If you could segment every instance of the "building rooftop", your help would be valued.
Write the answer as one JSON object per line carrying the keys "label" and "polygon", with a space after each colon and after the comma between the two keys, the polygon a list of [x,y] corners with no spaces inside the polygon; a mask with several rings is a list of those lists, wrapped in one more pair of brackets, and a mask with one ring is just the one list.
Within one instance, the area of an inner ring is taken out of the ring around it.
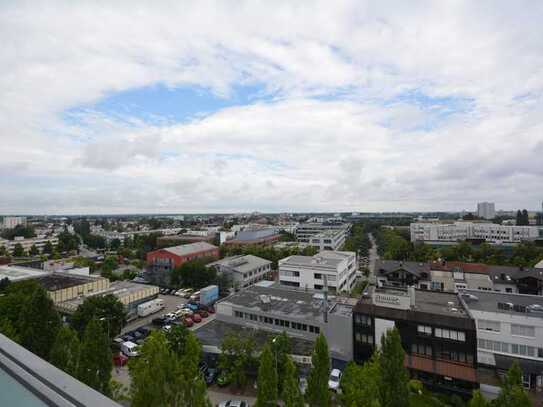
{"label": "building rooftop", "polygon": [[103,278],[101,277],[90,277],[75,275],[68,275],[64,273],[50,273],[37,278],[36,281],[44,288],[49,291],[55,291],[63,289],[77,286],[85,284]]}
{"label": "building rooftop", "polygon": [[498,292],[477,290],[462,290],[462,298],[468,309],[471,310],[502,313],[506,314],[521,315],[532,317],[543,318],[543,296],[539,296]]}
{"label": "building rooftop", "polygon": [[0,406],[9,406],[42,407],[48,406],[69,407],[77,406],[82,407],[98,406],[109,407],[119,406],[118,404],[35,355],[21,346],[0,334]]}
{"label": "building rooftop", "polygon": [[14,266],[0,265],[0,279],[8,278],[12,282],[43,276],[45,272],[39,269],[23,267]]}
{"label": "building rooftop", "polygon": [[206,266],[215,266],[219,265],[228,267],[238,272],[242,273],[253,270],[256,268],[263,266],[266,266],[272,263],[271,261],[252,255],[238,255],[229,257],[210,263]]}
{"label": "building rooftop", "polygon": [[[221,303],[247,308],[259,312],[264,312],[269,315],[288,316],[291,318],[316,320],[323,321],[324,305],[324,293],[312,293],[300,290],[291,289],[276,285],[269,287],[264,287],[260,285],[256,285],[244,289],[222,300]],[[336,303],[341,302],[334,296],[328,296],[329,310],[333,308]]]}
{"label": "building rooftop", "polygon": [[162,249],[178,256],[185,256],[194,253],[211,250],[218,248],[213,245],[206,242],[197,242],[195,243],[164,248]]}
{"label": "building rooftop", "polygon": [[339,264],[355,254],[354,252],[342,251],[321,251],[317,254],[313,256],[306,256],[296,255],[290,256],[279,261],[281,265],[309,267],[319,267],[332,268],[336,269]]}

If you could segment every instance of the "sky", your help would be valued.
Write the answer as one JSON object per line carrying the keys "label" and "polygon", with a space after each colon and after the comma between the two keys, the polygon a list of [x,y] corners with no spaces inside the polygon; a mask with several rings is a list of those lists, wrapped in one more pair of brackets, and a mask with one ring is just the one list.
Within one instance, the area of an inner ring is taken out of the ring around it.
{"label": "sky", "polygon": [[419,211],[475,209],[477,201],[495,201],[497,209],[541,209],[543,191],[543,1],[250,1],[144,2],[116,1],[0,2],[0,214],[163,213],[329,211]]}

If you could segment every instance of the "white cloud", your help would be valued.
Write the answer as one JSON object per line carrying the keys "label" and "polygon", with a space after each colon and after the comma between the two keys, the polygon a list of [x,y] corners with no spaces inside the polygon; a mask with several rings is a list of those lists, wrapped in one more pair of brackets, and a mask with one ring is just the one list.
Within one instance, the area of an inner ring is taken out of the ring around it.
{"label": "white cloud", "polygon": [[[379,210],[460,209],[483,199],[495,199],[500,207],[540,206],[543,93],[543,5],[534,3],[486,2],[322,2],[229,3],[225,2],[171,3],[156,5],[132,2],[110,4],[57,2],[51,3],[20,2],[0,5],[0,36],[5,44],[0,51],[0,96],[1,212],[125,211],[282,210]],[[66,121],[65,111],[122,91],[160,83],[170,87],[197,86],[229,99],[235,86],[260,84],[276,100],[228,108],[185,123],[150,124],[136,118],[83,110],[74,121]],[[395,98],[414,91],[414,98]],[[418,96],[440,99],[417,100]]]}

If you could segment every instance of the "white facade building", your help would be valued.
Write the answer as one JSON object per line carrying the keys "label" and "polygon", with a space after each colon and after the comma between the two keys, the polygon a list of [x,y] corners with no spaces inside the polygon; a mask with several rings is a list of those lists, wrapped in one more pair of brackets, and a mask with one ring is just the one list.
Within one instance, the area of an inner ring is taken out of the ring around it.
{"label": "white facade building", "polygon": [[232,280],[234,287],[239,288],[244,288],[252,285],[264,279],[266,275],[271,272],[271,261],[252,255],[240,255],[236,256],[228,257],[208,264],[207,267],[214,267],[218,273],[223,273],[229,276]]}
{"label": "white facade building", "polygon": [[321,233],[319,233],[310,237],[309,245],[316,248],[320,251],[327,250],[338,250],[342,247],[345,242],[346,238],[346,234],[344,230],[335,230],[331,229]]}
{"label": "white facade building", "polygon": [[21,217],[7,216],[3,218],[3,220],[2,225],[4,229],[10,229],[14,228],[19,225],[21,225],[26,226],[27,222],[26,217]]}
{"label": "white facade building", "polygon": [[17,237],[13,240],[0,239],[0,247],[5,247],[7,251],[11,254],[17,244],[20,244],[27,254],[34,244],[41,253],[45,245],[49,242],[54,246],[58,245],[59,240],[57,236],[45,237],[47,236],[38,236],[38,237],[26,239],[22,237]]}
{"label": "white facade building", "polygon": [[478,344],[478,364],[494,369],[500,374],[506,373],[513,361],[517,361],[523,373],[523,382],[524,386],[533,390],[543,391],[543,298],[539,296],[497,293],[490,291],[467,290],[463,292],[461,296],[470,314],[476,320]]}
{"label": "white facade building", "polygon": [[350,292],[355,283],[357,267],[357,257],[355,252],[337,251],[323,251],[313,256],[305,256],[295,255],[279,260],[279,281],[281,285],[297,287],[304,289],[319,290],[324,289],[324,279],[326,275],[328,288],[330,292]]}
{"label": "white facade building", "polygon": [[531,226],[512,226],[489,223],[463,222],[457,222],[448,224],[434,223],[411,223],[410,228],[411,242],[422,242],[440,244],[453,244],[463,240],[472,239],[477,239],[484,240],[491,244],[514,244],[519,243],[525,240],[531,240],[539,237],[539,231],[537,227]]}
{"label": "white facade building", "polygon": [[495,204],[491,202],[481,202],[477,204],[477,215],[479,218],[488,219],[494,219],[496,215],[495,206]]}
{"label": "white facade building", "polygon": [[339,222],[338,223],[326,222],[308,222],[299,224],[296,230],[296,239],[300,242],[310,243],[310,238],[315,235],[332,230],[337,231],[342,231],[347,238],[352,228],[352,224]]}

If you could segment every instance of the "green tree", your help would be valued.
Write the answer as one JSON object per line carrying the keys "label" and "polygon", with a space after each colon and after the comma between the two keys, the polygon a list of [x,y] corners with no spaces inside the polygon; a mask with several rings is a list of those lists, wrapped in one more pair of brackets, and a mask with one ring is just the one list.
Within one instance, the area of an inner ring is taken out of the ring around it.
{"label": "green tree", "polygon": [[330,396],[328,388],[328,382],[330,371],[330,362],[328,346],[326,339],[322,333],[317,337],[312,356],[312,368],[308,379],[307,400],[310,406],[321,407],[327,407],[330,403]]}
{"label": "green tree", "polygon": [[26,254],[21,244],[20,243],[16,243],[13,249],[13,256],[16,257],[22,257],[26,255]]}
{"label": "green tree", "polygon": [[110,347],[110,340],[101,322],[94,318],[86,326],[81,344],[77,378],[89,386],[106,395],[110,395],[110,387],[112,364],[112,355]]}
{"label": "green tree", "polygon": [[275,405],[278,397],[278,380],[276,366],[271,348],[269,344],[266,344],[263,349],[260,356],[260,362],[258,371],[257,388],[257,394],[256,407],[265,407],[269,405]]}
{"label": "green tree", "polygon": [[228,333],[224,338],[221,347],[221,354],[219,358],[219,368],[226,373],[229,381],[240,387],[244,386],[247,382],[247,373],[255,364],[254,354],[255,350],[255,342],[253,337],[244,337],[236,333]]}
{"label": "green tree", "polygon": [[[284,330],[280,335],[276,336],[270,343],[272,352],[277,365],[277,373],[278,377],[284,377],[288,355],[292,353],[292,347],[290,339]],[[278,391],[280,395],[282,392],[282,383],[280,380],[278,383]]]}
{"label": "green tree", "polygon": [[502,384],[500,393],[498,397],[494,402],[495,407],[528,407],[532,405],[522,385],[522,372],[517,362],[515,360],[507,373]]}
{"label": "green tree", "polygon": [[404,366],[405,353],[402,347],[400,336],[396,328],[388,331],[381,339],[381,351],[379,356],[380,374],[380,402],[382,406],[406,407],[409,405],[408,382],[409,378],[408,373]]}
{"label": "green tree", "polygon": [[370,359],[364,365],[360,366],[353,362],[348,363],[341,380],[341,385],[342,391],[341,400],[344,406],[349,407],[379,407],[380,405],[380,367],[380,356],[379,352],[375,352]]}
{"label": "green tree", "polygon": [[0,318],[0,333],[11,339],[12,341],[16,342],[20,342],[20,338],[18,333],[16,329],[8,318],[2,317],[4,318]]}
{"label": "green tree", "polygon": [[113,295],[109,294],[104,296],[94,296],[86,298],[84,302],[80,305],[72,316],[71,321],[72,327],[82,336],[89,322],[93,319],[104,319],[108,324],[107,331],[111,339],[115,338],[120,332],[126,321],[126,313],[123,304]]}
{"label": "green tree", "polygon": [[217,275],[216,270],[205,265],[210,261],[206,259],[198,259],[186,262],[172,271],[171,277],[172,279],[172,284],[177,285],[182,285],[197,288],[201,288],[212,284],[216,281]]}
{"label": "green tree", "polygon": [[52,254],[54,250],[52,243],[48,240],[45,244],[42,251],[45,254]]}
{"label": "green tree", "polygon": [[50,353],[50,362],[58,368],[66,372],[75,378],[78,372],[78,368],[80,353],[80,342],[77,333],[72,329],[66,326],[62,326],[59,330],[54,344]]}
{"label": "green tree", "polygon": [[472,398],[469,402],[468,407],[485,407],[489,406],[489,404],[485,398],[481,394],[480,390],[474,390]]}
{"label": "green tree", "polygon": [[181,357],[179,362],[181,367],[180,369],[183,380],[183,400],[185,405],[199,407],[210,407],[210,403],[207,397],[207,390],[205,382],[199,370],[199,364],[202,351],[201,346],[196,337],[192,332],[188,331],[185,343],[185,354]]}
{"label": "green tree", "polygon": [[166,333],[166,338],[170,349],[180,357],[186,353],[186,346],[187,338],[190,332],[184,325],[174,325],[171,330]]}
{"label": "green tree", "polygon": [[46,291],[42,288],[38,286],[33,292],[29,300],[24,306],[20,316],[19,329],[22,346],[46,360],[49,358],[49,353],[55,341],[61,322],[58,314],[54,307],[53,301],[49,297]]}
{"label": "green tree", "polygon": [[36,245],[34,244],[30,247],[29,253],[31,256],[35,256],[39,254],[39,251]]}
{"label": "green tree", "polygon": [[297,371],[296,367],[291,358],[287,356],[284,368],[284,373],[281,377],[283,378],[282,383],[282,391],[281,396],[284,403],[285,407],[304,407],[304,400],[299,388]]}

